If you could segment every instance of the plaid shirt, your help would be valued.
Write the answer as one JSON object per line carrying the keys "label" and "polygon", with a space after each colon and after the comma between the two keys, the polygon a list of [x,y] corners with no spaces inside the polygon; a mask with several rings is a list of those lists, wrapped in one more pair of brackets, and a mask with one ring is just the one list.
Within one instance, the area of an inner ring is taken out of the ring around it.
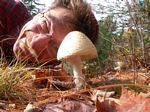
{"label": "plaid shirt", "polygon": [[13,45],[16,39],[17,38],[22,27],[31,17],[31,16],[26,7],[20,2],[18,1],[20,0],[0,0],[0,47],[1,47],[3,51],[6,56],[10,54],[11,56],[12,52]]}

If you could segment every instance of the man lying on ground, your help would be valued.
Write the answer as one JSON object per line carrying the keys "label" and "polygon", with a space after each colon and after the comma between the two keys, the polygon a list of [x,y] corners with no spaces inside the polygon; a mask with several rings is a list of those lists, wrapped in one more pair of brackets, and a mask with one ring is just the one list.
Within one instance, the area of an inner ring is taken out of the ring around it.
{"label": "man lying on ground", "polygon": [[17,40],[14,45],[13,50],[17,59],[22,60],[27,60],[31,62],[35,62],[40,63],[48,62],[54,59],[56,59],[57,53],[57,51],[62,41],[67,34],[72,31],[77,30],[75,31],[80,31],[87,35],[94,44],[97,40],[98,34],[98,23],[93,13],[92,13],[90,5],[85,1],[83,0],[55,0],[48,9],[41,13],[37,15],[23,27]]}

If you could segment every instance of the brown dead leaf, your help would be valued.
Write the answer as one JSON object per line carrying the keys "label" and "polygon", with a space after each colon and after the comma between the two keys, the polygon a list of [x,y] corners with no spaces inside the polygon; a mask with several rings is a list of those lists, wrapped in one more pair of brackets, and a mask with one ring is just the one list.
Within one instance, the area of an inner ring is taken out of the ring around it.
{"label": "brown dead leaf", "polygon": [[70,82],[72,81],[72,77],[62,68],[58,68],[60,69],[41,69],[35,70],[32,72],[32,76],[34,79],[33,84],[35,87],[42,88],[50,88],[48,89],[52,88],[52,84],[54,80],[65,81],[65,82],[70,81]]}
{"label": "brown dead leaf", "polygon": [[117,99],[119,100],[112,98],[114,99],[110,98],[106,99],[100,102],[98,99],[96,102],[96,108],[98,112],[150,112],[150,93],[142,93],[138,94],[133,91],[128,91],[130,90],[123,89],[122,95],[121,95],[120,99]]}
{"label": "brown dead leaf", "polygon": [[119,105],[114,101],[116,100],[108,99],[110,98],[103,100],[105,101],[100,101],[97,97],[96,104],[96,108],[97,112],[116,112],[116,107]]}
{"label": "brown dead leaf", "polygon": [[34,112],[93,112],[94,110],[94,106],[89,104],[86,102],[78,100],[64,100],[66,101],[56,102],[58,103],[54,102],[56,103],[52,102],[54,103],[49,103],[40,107],[36,108],[33,110],[31,111]]}
{"label": "brown dead leaf", "polygon": [[32,76],[36,79],[37,79],[45,77],[54,77],[52,78],[57,80],[64,81],[71,81],[72,79],[70,75],[62,68],[58,69],[43,69],[35,70],[32,72]]}
{"label": "brown dead leaf", "polygon": [[131,91],[124,89],[120,98],[119,105],[117,108],[117,111],[120,112],[150,112],[150,93],[142,93],[138,94],[132,91]]}

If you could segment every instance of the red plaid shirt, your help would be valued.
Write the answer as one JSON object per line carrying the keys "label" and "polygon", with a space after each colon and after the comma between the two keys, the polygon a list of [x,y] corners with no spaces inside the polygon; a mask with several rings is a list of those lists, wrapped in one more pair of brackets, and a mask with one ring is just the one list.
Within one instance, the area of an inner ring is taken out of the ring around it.
{"label": "red plaid shirt", "polygon": [[17,38],[22,27],[31,17],[31,16],[26,7],[20,2],[18,1],[20,0],[0,0],[0,47],[1,47],[3,51],[6,56],[12,54],[12,51],[13,45],[16,39]]}

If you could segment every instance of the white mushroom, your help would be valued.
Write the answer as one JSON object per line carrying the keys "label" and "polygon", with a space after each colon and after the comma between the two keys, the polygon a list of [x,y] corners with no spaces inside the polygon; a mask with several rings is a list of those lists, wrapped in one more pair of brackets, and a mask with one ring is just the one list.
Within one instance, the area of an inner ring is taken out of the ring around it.
{"label": "white mushroom", "polygon": [[57,59],[62,61],[66,61],[65,60],[71,63],[73,70],[73,72],[75,80],[74,79],[76,87],[78,89],[79,89],[83,87],[85,87],[85,77],[82,73],[81,60],[95,58],[97,56],[97,52],[95,47],[89,38],[84,34],[78,31],[73,31],[69,33],[68,33],[62,42],[58,50],[57,55]]}

